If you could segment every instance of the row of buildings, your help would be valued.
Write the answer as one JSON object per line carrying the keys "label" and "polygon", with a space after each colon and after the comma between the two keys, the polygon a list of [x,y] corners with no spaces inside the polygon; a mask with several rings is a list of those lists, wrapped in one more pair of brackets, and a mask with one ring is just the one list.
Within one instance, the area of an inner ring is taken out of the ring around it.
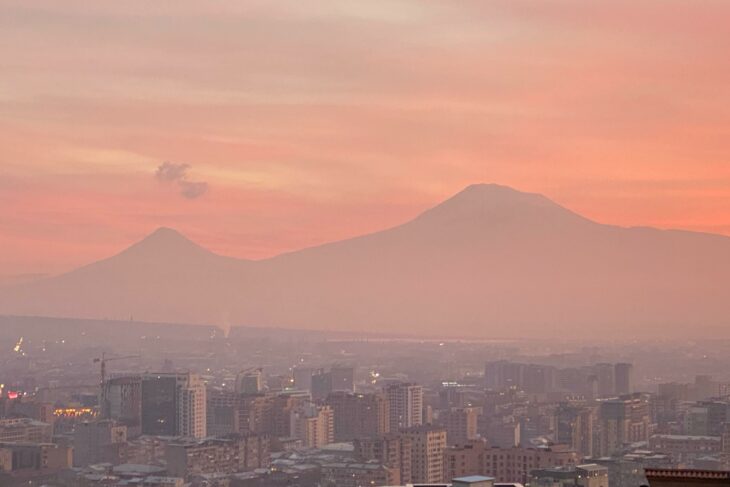
{"label": "row of buildings", "polygon": [[560,368],[550,365],[513,362],[505,360],[488,362],[485,366],[484,383],[486,388],[496,390],[512,388],[523,390],[528,393],[547,393],[559,391],[567,391],[587,395],[593,398],[608,397],[629,394],[631,390],[631,377],[633,366],[628,363],[598,363],[593,365],[575,368]]}

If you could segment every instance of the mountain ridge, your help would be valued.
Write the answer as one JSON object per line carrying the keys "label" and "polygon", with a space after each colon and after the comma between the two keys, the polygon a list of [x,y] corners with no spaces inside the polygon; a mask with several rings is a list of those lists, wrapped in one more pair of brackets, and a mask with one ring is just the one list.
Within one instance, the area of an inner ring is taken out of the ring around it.
{"label": "mountain ridge", "polygon": [[120,253],[59,276],[0,290],[0,313],[94,318],[134,316],[142,320],[212,324],[353,330],[422,332],[430,335],[445,330],[461,335],[486,336],[506,330],[518,336],[606,329],[639,329],[651,331],[688,326],[725,327],[730,310],[722,285],[730,278],[730,238],[719,235],[641,227],[621,227],[594,222],[538,194],[521,192],[505,186],[474,184],[407,222],[381,231],[289,252],[255,261],[217,255],[193,242],[177,231],[163,226]]}

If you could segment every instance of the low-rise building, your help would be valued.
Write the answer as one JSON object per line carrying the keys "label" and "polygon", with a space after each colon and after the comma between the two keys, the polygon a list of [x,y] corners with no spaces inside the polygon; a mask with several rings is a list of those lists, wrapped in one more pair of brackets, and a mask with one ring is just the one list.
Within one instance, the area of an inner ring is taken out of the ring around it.
{"label": "low-rise building", "polygon": [[650,436],[649,444],[649,448],[657,452],[669,455],[675,463],[691,463],[698,458],[713,454],[718,454],[722,452],[723,446],[722,437],[718,436],[669,435],[661,434]]}
{"label": "low-rise building", "polygon": [[165,452],[168,474],[175,477],[188,478],[194,475],[213,473],[229,473],[240,472],[268,466],[270,461],[268,437],[256,435],[238,435],[225,438],[219,438],[194,441],[180,441],[168,443]]}
{"label": "low-rise building", "polygon": [[554,445],[549,447],[539,448],[489,448],[484,453],[484,471],[479,473],[494,477],[500,482],[527,483],[531,471],[536,469],[554,467],[571,467],[580,463],[581,459],[576,451],[564,445]]}
{"label": "low-rise building", "polygon": [[372,486],[395,485],[395,478],[392,469],[379,463],[332,463],[322,465],[322,485],[328,487],[355,487]]}
{"label": "low-rise building", "polygon": [[587,464],[578,466],[546,468],[533,470],[531,473],[530,485],[537,487],[609,487],[609,473],[606,467],[595,464]]}
{"label": "low-rise building", "polygon": [[12,419],[4,419],[0,420],[0,442],[16,442],[39,443],[50,443],[52,438],[53,430],[52,425],[29,418],[14,418]]}

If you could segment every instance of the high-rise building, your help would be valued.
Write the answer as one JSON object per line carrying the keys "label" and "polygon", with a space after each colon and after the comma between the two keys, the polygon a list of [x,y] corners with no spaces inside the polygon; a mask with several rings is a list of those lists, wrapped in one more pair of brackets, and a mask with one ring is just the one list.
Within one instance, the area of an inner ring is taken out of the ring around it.
{"label": "high-rise building", "polygon": [[308,367],[295,367],[293,370],[293,375],[294,387],[299,390],[311,392],[312,388],[312,380],[313,370]]}
{"label": "high-rise building", "polygon": [[699,400],[706,399],[717,396],[719,391],[719,385],[717,382],[713,381],[711,376],[702,374],[704,375],[697,375],[694,380],[692,395],[694,399]]}
{"label": "high-rise building", "polygon": [[447,432],[447,437],[449,445],[461,445],[477,438],[477,422],[479,414],[479,409],[474,407],[465,407],[463,408],[453,408],[441,411],[438,418],[439,424],[445,428]]}
{"label": "high-rise building", "polygon": [[582,455],[587,457],[593,455],[594,433],[593,427],[596,420],[596,412],[594,407],[563,404],[557,408],[555,415],[555,441],[559,444],[563,444],[568,445]]}
{"label": "high-rise building", "polygon": [[102,418],[114,420],[127,427],[127,435],[131,438],[141,435],[142,383],[142,377],[138,375],[112,378],[106,381],[104,385],[105,390],[102,396],[106,400],[101,404]]}
{"label": "high-rise building", "polygon": [[599,412],[600,438],[599,451],[593,453],[602,456],[609,456],[616,452],[625,444],[643,441],[648,441],[650,432],[650,425],[649,406],[647,398],[641,394],[631,394],[615,399],[601,401]]}
{"label": "high-rise building", "polygon": [[354,392],[354,367],[339,365],[335,365],[330,368],[331,380],[331,391],[336,392],[341,391],[350,392]]}
{"label": "high-rise building", "polygon": [[631,380],[632,364],[628,363],[616,363],[614,367],[615,393],[619,395],[631,394]]}
{"label": "high-rise building", "polygon": [[597,393],[599,397],[609,397],[616,394],[615,385],[615,368],[613,364],[609,363],[600,363],[593,366],[594,373],[597,383]]}
{"label": "high-rise building", "polygon": [[203,438],[207,436],[206,421],[207,417],[206,412],[206,390],[204,382],[197,375],[189,374],[186,382],[178,388],[178,428],[177,435],[182,436],[196,438]]}
{"label": "high-rise building", "polygon": [[444,481],[444,452],[447,446],[447,434],[445,429],[432,426],[415,426],[402,431],[401,435],[410,439],[412,446],[412,461],[411,474],[413,483],[440,483]]}
{"label": "high-rise building", "polygon": [[330,393],[339,391],[354,392],[354,367],[335,365],[328,371],[321,369],[317,370],[311,377],[311,389],[312,399],[316,401],[325,399]]}
{"label": "high-rise building", "polygon": [[300,394],[285,394],[277,394],[274,398],[272,406],[270,424],[266,431],[268,433],[275,437],[290,437],[294,435],[291,429],[291,412],[299,408],[307,405],[311,403],[310,395],[306,393]]}
{"label": "high-rise building", "polygon": [[555,390],[557,382],[557,371],[555,367],[546,365],[534,364],[529,364],[524,367],[522,388],[527,392],[532,393],[547,393]]}
{"label": "high-rise building", "polygon": [[165,436],[185,436],[197,438],[202,438],[206,436],[206,387],[198,375],[187,373],[159,373],[145,375],[142,379],[142,434]]}
{"label": "high-rise building", "polygon": [[290,422],[291,420],[291,436],[300,439],[305,447],[314,448],[320,448],[334,441],[334,415],[331,407],[327,406],[318,406],[312,403],[308,403],[297,407],[291,411]]}
{"label": "high-rise building", "polygon": [[332,391],[332,374],[323,370],[325,369],[320,369],[311,376],[311,394],[313,400],[318,401],[325,399]]}
{"label": "high-rise building", "polygon": [[177,398],[178,374],[158,374],[144,376],[142,382],[141,412],[142,416],[142,433],[147,435],[166,436],[177,436]]}
{"label": "high-rise building", "polygon": [[236,378],[235,387],[235,392],[246,394],[256,394],[263,391],[263,372],[260,368],[239,373]]}
{"label": "high-rise building", "polygon": [[209,388],[206,393],[206,428],[208,436],[218,437],[240,432],[239,413],[241,400],[241,396],[233,391]]}
{"label": "high-rise building", "polygon": [[388,401],[384,394],[371,393],[367,395],[342,391],[330,393],[325,402],[332,407],[334,414],[334,429],[335,441],[352,441],[353,439],[372,436],[380,436],[390,431],[390,413]]}
{"label": "high-rise building", "polygon": [[268,394],[258,394],[256,395],[241,395],[237,397],[238,405],[238,423],[239,431],[258,434],[271,434],[272,430],[274,402],[276,396]]}
{"label": "high-rise building", "polygon": [[394,432],[400,429],[409,428],[423,424],[423,391],[422,386],[411,383],[396,383],[388,386],[385,390],[389,405],[390,426],[390,430]]}
{"label": "high-rise building", "polygon": [[524,381],[525,364],[514,363],[504,360],[494,362],[490,362],[485,365],[485,386],[487,389],[522,388]]}
{"label": "high-rise building", "polygon": [[449,409],[453,408],[466,407],[467,403],[465,391],[455,383],[446,385],[444,383],[439,393],[439,409]]}
{"label": "high-rise building", "polygon": [[697,406],[705,411],[706,425],[706,432],[704,434],[711,436],[721,436],[725,431],[725,427],[728,422],[730,422],[730,401],[717,399],[715,400],[698,401]]}

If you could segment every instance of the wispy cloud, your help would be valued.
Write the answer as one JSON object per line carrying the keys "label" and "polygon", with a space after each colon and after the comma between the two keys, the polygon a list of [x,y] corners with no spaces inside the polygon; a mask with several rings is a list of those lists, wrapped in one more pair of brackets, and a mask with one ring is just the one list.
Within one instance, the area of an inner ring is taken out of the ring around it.
{"label": "wispy cloud", "polygon": [[188,179],[188,172],[191,167],[189,164],[181,163],[175,163],[166,161],[157,167],[155,174],[155,178],[162,183],[176,183],[180,190],[180,194],[184,197],[190,199],[195,199],[206,193],[208,189],[208,183],[204,181],[192,181]]}

